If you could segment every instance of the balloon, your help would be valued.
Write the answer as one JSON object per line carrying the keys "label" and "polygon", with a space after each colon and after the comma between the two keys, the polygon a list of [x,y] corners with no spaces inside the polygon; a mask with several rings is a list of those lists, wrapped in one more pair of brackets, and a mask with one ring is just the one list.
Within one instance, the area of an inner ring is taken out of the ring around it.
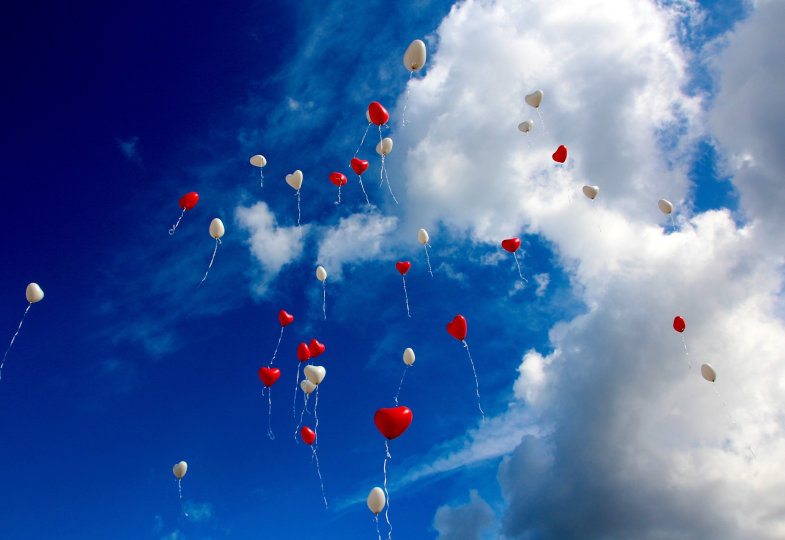
{"label": "balloon", "polygon": [[411,366],[415,361],[415,355],[413,349],[407,347],[404,351],[403,356],[403,360],[406,365]]}
{"label": "balloon", "polygon": [[389,113],[380,103],[376,102],[372,102],[368,108],[368,116],[370,121],[374,124],[380,126],[386,123],[389,119]]}
{"label": "balloon", "polygon": [[187,471],[187,464],[185,461],[181,461],[173,466],[173,472],[176,478],[181,479],[184,477]]}
{"label": "balloon", "polygon": [[567,149],[564,145],[560,145],[557,149],[552,156],[553,160],[560,163],[565,163],[567,156]]}
{"label": "balloon", "polygon": [[284,310],[281,310],[278,315],[280,324],[284,327],[291,323],[294,319],[293,316],[288,313]]}
{"label": "balloon", "polygon": [[412,72],[420,70],[424,65],[426,61],[426,48],[424,42],[418,39],[413,41],[412,41],[406,50],[403,57],[403,62],[405,67]]}
{"label": "balloon", "polygon": [[715,382],[716,378],[716,372],[712,366],[708,363],[704,363],[701,367],[701,374],[704,379],[710,382]]}
{"label": "balloon", "polygon": [[356,174],[361,175],[368,169],[369,163],[365,160],[361,160],[357,158],[352,158],[350,165]]}
{"label": "balloon", "polygon": [[366,109],[365,113],[367,121],[370,123],[368,124],[372,123],[368,109]]}
{"label": "balloon", "polygon": [[346,177],[343,173],[335,172],[329,174],[330,181],[337,186],[341,186],[345,185],[348,181]]}
{"label": "balloon", "polygon": [[309,350],[312,357],[315,358],[324,352],[326,348],[324,344],[320,343],[317,339],[311,339],[308,345]]}
{"label": "balloon", "polygon": [[447,330],[452,336],[462,342],[465,338],[467,333],[467,324],[465,318],[461,315],[456,315],[452,322],[447,324]]}
{"label": "balloon", "polygon": [[686,324],[684,319],[680,316],[676,316],[673,322],[673,326],[674,330],[680,333],[684,331],[686,327]]}
{"label": "balloon", "polygon": [[533,120],[528,120],[519,124],[518,127],[519,131],[526,133],[527,132],[531,131],[533,128],[534,124]]}
{"label": "balloon", "polygon": [[303,391],[305,394],[309,394],[313,392],[316,388],[316,385],[306,378],[307,379],[303,379],[300,383],[300,386]]}
{"label": "balloon", "polygon": [[520,238],[514,237],[512,238],[503,240],[501,244],[504,249],[509,252],[514,253],[519,249],[521,243]]}
{"label": "balloon", "polygon": [[287,174],[285,178],[286,183],[290,185],[295,190],[299,191],[302,185],[303,181],[303,174],[300,170],[296,170],[291,174]]}
{"label": "balloon", "polygon": [[380,155],[388,155],[391,151],[393,147],[393,140],[388,137],[382,140],[377,144],[376,148],[376,152]]}
{"label": "balloon", "polygon": [[276,368],[261,367],[258,373],[261,380],[266,387],[270,387],[277,381],[280,376],[280,369]]}
{"label": "balloon", "polygon": [[380,487],[374,487],[370,492],[367,498],[367,504],[370,510],[377,516],[384,508],[386,503],[386,498],[383,491]]}
{"label": "balloon", "polygon": [[418,241],[422,244],[427,244],[429,241],[429,236],[426,230],[421,228],[418,232]]}
{"label": "balloon", "polygon": [[543,98],[543,90],[538,90],[534,92],[525,96],[525,102],[534,108],[538,108]]}
{"label": "balloon", "polygon": [[26,298],[29,303],[35,303],[43,299],[44,295],[43,291],[37,283],[30,283],[26,288]]}
{"label": "balloon", "polygon": [[412,413],[409,408],[401,406],[393,408],[382,408],[376,411],[374,417],[374,421],[378,430],[389,440],[393,440],[402,434],[409,426],[412,420]]}
{"label": "balloon", "polygon": [[591,186],[585,185],[582,189],[584,194],[589,198],[593,200],[597,195],[599,191],[599,187],[597,186]]}
{"label": "balloon", "polygon": [[658,209],[665,214],[671,214],[674,208],[673,204],[669,201],[664,199],[662,199],[658,201]]}
{"label": "balloon", "polygon": [[327,273],[323,266],[318,266],[316,270],[316,276],[318,280],[323,282],[325,281],[327,277]]}
{"label": "balloon", "polygon": [[225,229],[222,221],[218,218],[214,218],[211,222],[209,228],[209,232],[212,237],[216,239],[222,238],[225,233]]}
{"label": "balloon", "polygon": [[398,262],[396,263],[396,267],[399,272],[401,275],[405,275],[411,267],[411,263],[408,261],[404,261],[402,262]]}
{"label": "balloon", "polygon": [[198,201],[199,196],[196,192],[192,192],[184,195],[180,198],[179,202],[179,206],[185,210],[190,210],[194,208]]}
{"label": "balloon", "polygon": [[310,445],[315,441],[316,435],[314,431],[310,428],[305,426],[301,428],[300,432],[302,440],[307,444]]}
{"label": "balloon", "polygon": [[326,374],[326,369],[322,366],[310,365],[306,365],[303,371],[306,378],[315,385],[319,385],[323,380]]}
{"label": "balloon", "polygon": [[250,164],[260,168],[266,166],[267,162],[266,158],[264,156],[260,155],[255,155],[250,158]]}
{"label": "balloon", "polygon": [[301,362],[305,362],[311,358],[311,354],[307,344],[305,343],[299,343],[297,350],[297,354],[298,358]]}

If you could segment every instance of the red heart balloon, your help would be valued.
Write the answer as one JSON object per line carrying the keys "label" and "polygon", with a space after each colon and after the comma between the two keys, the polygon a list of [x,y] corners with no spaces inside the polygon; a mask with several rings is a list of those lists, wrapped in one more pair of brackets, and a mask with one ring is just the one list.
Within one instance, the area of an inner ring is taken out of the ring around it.
{"label": "red heart balloon", "polygon": [[399,271],[401,275],[405,275],[411,267],[411,263],[409,261],[406,261],[402,262],[397,262],[396,265],[397,270]]}
{"label": "red heart balloon", "polygon": [[297,350],[297,354],[298,358],[301,362],[305,362],[311,358],[311,353],[309,348],[306,343],[299,343]]}
{"label": "red heart balloon", "polygon": [[270,368],[262,367],[259,371],[259,376],[265,386],[268,387],[272,386],[278,379],[280,376],[280,370],[277,368]]}
{"label": "red heart balloon", "polygon": [[311,445],[315,441],[316,435],[314,431],[311,428],[303,426],[300,431],[301,437],[306,444]]}
{"label": "red heart balloon", "polygon": [[368,166],[369,166],[369,162],[365,160],[361,160],[357,158],[353,158],[350,163],[351,168],[353,169],[356,174],[360,175],[367,170]]}
{"label": "red heart balloon", "polygon": [[504,249],[512,253],[516,252],[519,248],[521,243],[520,239],[516,237],[517,238],[512,238],[503,240],[501,244]]}
{"label": "red heart balloon", "polygon": [[465,318],[461,315],[456,315],[454,319],[446,326],[447,330],[452,336],[462,342],[465,338],[467,333],[467,324]]}
{"label": "red heart balloon", "polygon": [[408,428],[412,421],[412,411],[407,407],[402,406],[393,408],[382,408],[376,411],[374,417],[374,421],[378,430],[389,440],[395,439],[399,436]]}
{"label": "red heart balloon", "polygon": [[676,316],[673,322],[673,326],[674,330],[680,333],[684,331],[686,327],[686,323],[684,319],[680,316]]}
{"label": "red heart balloon", "polygon": [[372,102],[368,107],[368,111],[371,122],[375,124],[380,126],[386,123],[389,119],[389,113],[380,103],[376,102]]}
{"label": "red heart balloon", "polygon": [[567,156],[567,149],[564,145],[560,145],[552,156],[553,160],[560,163],[565,163]]}
{"label": "red heart balloon", "polygon": [[180,198],[179,202],[179,206],[185,210],[190,210],[194,208],[198,201],[199,196],[196,192],[192,192],[184,195]]}
{"label": "red heart balloon", "polygon": [[313,358],[317,357],[325,351],[325,345],[321,343],[316,339],[312,339],[309,343],[308,347],[311,355]]}
{"label": "red heart balloon", "polygon": [[280,323],[283,327],[284,327],[293,322],[294,317],[285,311],[286,310],[281,310],[278,315]]}
{"label": "red heart balloon", "polygon": [[345,175],[341,173],[337,172],[332,172],[329,176],[330,181],[337,186],[342,186],[347,183],[347,179]]}

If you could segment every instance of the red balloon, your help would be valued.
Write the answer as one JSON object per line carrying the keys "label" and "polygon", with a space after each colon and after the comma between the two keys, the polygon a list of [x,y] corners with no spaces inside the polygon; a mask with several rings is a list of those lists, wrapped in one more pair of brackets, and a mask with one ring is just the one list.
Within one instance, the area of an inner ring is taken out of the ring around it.
{"label": "red balloon", "polygon": [[192,192],[184,195],[180,198],[179,202],[179,206],[185,210],[190,210],[194,208],[198,201],[199,196],[196,192]]}
{"label": "red balloon", "polygon": [[286,310],[281,310],[278,315],[280,323],[283,327],[284,327],[293,322],[294,317],[285,311]]}
{"label": "red balloon", "polygon": [[314,431],[311,428],[303,426],[300,431],[301,437],[306,444],[311,445],[315,441],[316,435]]}
{"label": "red balloon", "polygon": [[348,180],[344,174],[339,172],[334,172],[329,175],[330,181],[337,186],[342,186],[346,184]]}
{"label": "red balloon", "polygon": [[312,339],[308,345],[309,350],[312,357],[317,357],[325,351],[325,345],[321,343],[316,339]]}
{"label": "red balloon", "polygon": [[515,237],[516,238],[512,238],[503,240],[501,244],[503,248],[509,252],[514,253],[519,249],[521,242],[519,238]]}
{"label": "red balloon", "polygon": [[353,169],[356,174],[361,175],[366,171],[369,165],[369,162],[365,160],[361,160],[357,158],[353,158],[350,163],[351,168]]}
{"label": "red balloon", "polygon": [[297,354],[298,358],[301,362],[305,362],[311,358],[311,353],[309,348],[306,343],[299,343],[297,350]]}
{"label": "red balloon", "polygon": [[565,163],[567,156],[567,149],[564,145],[560,145],[552,156],[553,160],[560,163]]}
{"label": "red balloon", "polygon": [[412,421],[412,411],[407,407],[400,406],[393,408],[382,408],[376,411],[374,417],[374,421],[378,430],[389,440],[395,439],[399,436],[408,428]]}
{"label": "red balloon", "polygon": [[280,376],[280,370],[277,368],[270,368],[262,367],[259,371],[259,376],[265,386],[268,387],[272,386],[278,379]]}
{"label": "red balloon", "polygon": [[369,116],[372,123],[380,126],[386,123],[389,119],[389,113],[379,102],[373,102],[369,105],[368,110]]}
{"label": "red balloon", "polygon": [[411,263],[409,261],[406,261],[402,262],[397,262],[396,265],[397,270],[399,271],[401,275],[405,275],[411,267]]}
{"label": "red balloon", "polygon": [[452,336],[462,342],[465,338],[467,333],[467,324],[465,318],[461,315],[456,315],[454,319],[446,326],[447,330]]}
{"label": "red balloon", "polygon": [[680,333],[684,331],[686,327],[686,324],[684,319],[680,316],[676,316],[673,322],[673,326],[674,330]]}

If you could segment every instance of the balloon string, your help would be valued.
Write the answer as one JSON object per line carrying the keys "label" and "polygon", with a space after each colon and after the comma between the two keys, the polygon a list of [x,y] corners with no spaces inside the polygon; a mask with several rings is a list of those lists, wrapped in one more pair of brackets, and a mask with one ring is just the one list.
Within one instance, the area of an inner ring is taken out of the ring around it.
{"label": "balloon string", "polygon": [[321,490],[326,510],[328,506],[324,489],[323,480],[319,465],[318,456],[316,452],[316,448],[312,445],[312,457],[315,462],[316,466],[317,474],[319,478]]}
{"label": "balloon string", "polygon": [[299,385],[299,362],[296,371],[296,383],[294,388],[293,405],[293,419],[297,418],[296,417],[296,404],[297,388]]}
{"label": "balloon string", "polygon": [[27,313],[32,305],[32,303],[29,303],[21,319],[17,329],[13,336],[0,364],[0,381],[2,378],[2,369],[4,365],[7,356],[10,351],[13,344],[21,328]]}
{"label": "balloon string", "polygon": [[683,345],[685,356],[687,356],[688,362],[688,368],[692,369],[691,368],[691,362],[687,348],[686,343],[686,341],[684,336],[682,333],[681,337]]}
{"label": "balloon string", "polygon": [[375,514],[374,518],[377,532],[378,540],[381,540],[380,528],[379,527],[378,514]]}
{"label": "balloon string", "polygon": [[388,540],[391,538],[392,527],[389,518],[389,514],[390,500],[389,493],[387,487],[387,460],[392,458],[389,451],[389,440],[385,439],[386,456],[384,462],[383,468],[384,476],[384,483],[383,485],[386,499],[385,518],[389,529],[388,536]]}
{"label": "balloon string", "polygon": [[669,215],[671,223],[672,228],[672,232],[675,232],[676,230],[676,229],[672,213],[669,214]]}
{"label": "balloon string", "polygon": [[[272,406],[271,399],[271,387],[267,387],[268,399],[268,431],[267,433],[270,439],[274,441],[275,437],[271,427],[271,410]],[[263,392],[264,394],[264,389]]]}
{"label": "balloon string", "polygon": [[[318,430],[318,424],[319,424],[317,411],[318,403],[318,385],[316,389],[314,408],[314,419],[315,417],[314,433],[317,434]],[[317,439],[314,443],[314,447],[318,447],[319,440],[317,435]]]}
{"label": "balloon string", "polygon": [[388,189],[392,197],[396,204],[399,204],[391,188],[391,183],[390,185],[389,178],[386,169],[384,165],[385,157],[383,154],[382,159],[382,168],[386,182],[388,186]]}
{"label": "balloon string", "polygon": [[364,195],[366,199],[367,204],[370,206],[370,202],[366,191],[363,184],[361,176],[362,175],[358,175],[359,182]]}
{"label": "balloon string", "polygon": [[[284,327],[282,326],[278,341],[274,351],[274,353],[272,357],[268,366],[269,367],[271,367],[276,358],[277,354],[282,338],[284,330]],[[296,387],[295,389],[295,394],[296,392]]]}
{"label": "balloon string", "polygon": [[353,157],[356,157],[358,153],[364,142],[370,127],[371,126],[371,122],[369,122],[367,127],[363,136],[360,144],[355,152]]}
{"label": "balloon string", "polygon": [[428,250],[428,243],[424,244],[424,245],[429,273],[434,278],[433,274],[430,261]]}
{"label": "balloon string", "polygon": [[523,281],[528,284],[528,281],[523,277],[519,261],[517,258],[517,253],[513,251],[513,255],[518,269],[519,275],[522,281]]}
{"label": "balloon string", "polygon": [[394,398],[395,405],[397,408],[398,404],[398,400],[400,392],[401,391],[403,382],[409,366],[407,365],[405,368],[400,381],[399,385],[398,390]]}
{"label": "balloon string", "polygon": [[324,320],[326,320],[326,278],[323,282],[322,280],[323,286],[323,308]]}
{"label": "balloon string", "polygon": [[411,81],[414,73],[412,70],[410,73],[409,81],[407,84],[407,88],[404,105],[402,114],[402,118],[401,127],[405,127],[407,124],[405,117],[408,102],[410,93],[410,87]]}
{"label": "balloon string", "polygon": [[185,511],[183,501],[182,491],[181,482],[181,478],[178,478],[178,485],[179,497],[181,506],[181,510],[185,516],[185,517],[189,517],[187,512]]}
{"label": "balloon string", "polygon": [[542,123],[543,129],[543,133],[547,135],[548,131],[543,118],[539,110],[539,107],[537,107],[536,110],[541,123]]}
{"label": "balloon string", "polygon": [[464,340],[462,340],[462,344],[463,343],[468,355],[473,372],[475,381],[478,408],[481,413],[482,417],[483,424],[485,420],[484,412],[481,406],[480,395],[479,391],[478,378],[476,372],[474,363],[472,358],[470,352],[467,342]]}
{"label": "balloon string", "polygon": [[186,210],[187,209],[183,208],[181,215],[173,226],[173,227],[168,230],[170,236],[174,234],[176,229],[178,226]]}
{"label": "balloon string", "polygon": [[337,205],[339,205],[341,202],[341,187],[339,184],[338,189],[338,200],[334,203]]}
{"label": "balloon string", "polygon": [[309,394],[304,394],[304,403],[303,408],[301,412],[300,418],[294,434],[295,440],[299,442],[300,438],[299,437],[299,433],[303,420],[305,411],[306,413],[309,396]]}
{"label": "balloon string", "polygon": [[260,168],[260,187],[263,188],[264,183],[264,179],[263,170],[264,169]]}
{"label": "balloon string", "polygon": [[216,239],[216,242],[214,251],[206,272],[199,284],[199,286],[205,281],[208,274],[212,266],[217,252],[218,246],[221,242],[220,239]]}
{"label": "balloon string", "polygon": [[405,298],[407,313],[407,317],[411,318],[410,310],[409,306],[408,295],[405,282],[405,276],[402,275],[403,287],[403,289],[405,294]]}
{"label": "balloon string", "polygon": [[297,222],[299,233],[300,231],[300,236],[302,236],[302,231],[300,225],[301,218],[300,199],[300,190],[298,189],[296,193],[297,197],[298,218]]}

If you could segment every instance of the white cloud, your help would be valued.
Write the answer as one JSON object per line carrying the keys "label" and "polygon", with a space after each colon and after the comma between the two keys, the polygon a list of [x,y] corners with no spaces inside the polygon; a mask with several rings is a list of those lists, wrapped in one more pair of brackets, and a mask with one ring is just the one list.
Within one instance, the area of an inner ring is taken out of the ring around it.
{"label": "white cloud", "polygon": [[199,522],[208,520],[212,517],[213,507],[212,503],[201,503],[188,500],[184,505],[184,511],[192,521]]}
{"label": "white cloud", "polygon": [[493,525],[494,519],[493,511],[486,501],[481,498],[476,491],[470,491],[470,502],[453,507],[445,505],[439,507],[435,515],[433,525],[439,533],[437,540],[481,540],[483,529],[488,529]]}

